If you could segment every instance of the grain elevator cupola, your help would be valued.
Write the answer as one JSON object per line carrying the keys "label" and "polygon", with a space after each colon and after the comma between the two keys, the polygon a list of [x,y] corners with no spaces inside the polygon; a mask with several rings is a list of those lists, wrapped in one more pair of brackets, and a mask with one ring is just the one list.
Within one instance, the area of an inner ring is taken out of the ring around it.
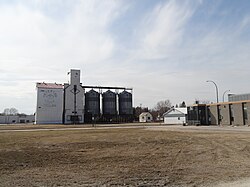
{"label": "grain elevator cupola", "polygon": [[80,70],[77,70],[71,69],[70,74],[70,85],[80,85]]}

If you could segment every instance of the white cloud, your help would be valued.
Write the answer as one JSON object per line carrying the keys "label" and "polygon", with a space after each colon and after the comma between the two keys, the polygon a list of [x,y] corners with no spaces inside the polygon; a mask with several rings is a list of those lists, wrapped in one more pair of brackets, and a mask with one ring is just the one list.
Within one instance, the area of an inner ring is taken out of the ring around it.
{"label": "white cloud", "polygon": [[[50,13],[60,5],[63,1],[57,1],[55,4],[49,1],[26,1],[27,4],[21,3],[1,6],[0,9],[0,52],[1,50],[0,58],[1,70],[6,73],[0,75],[1,81],[12,84],[14,80],[23,83],[14,85],[8,93],[10,98],[15,98],[17,92],[19,96],[26,95],[26,89],[30,90],[35,87],[35,81],[65,82],[67,79],[65,75],[68,70],[73,67],[82,67],[83,65],[91,64],[103,61],[109,58],[113,55],[114,47],[114,42],[112,37],[108,31],[109,25],[122,11],[119,10],[122,5],[121,2],[113,1],[75,1],[70,7],[72,10],[67,13],[67,16],[60,18],[51,16]],[[1,88],[0,97],[6,96],[7,84],[1,84]],[[27,111],[34,110],[35,101],[33,100],[31,105],[33,108]],[[15,102],[9,102],[9,105],[16,106]],[[61,12],[62,16],[64,10],[56,10]],[[34,89],[31,90],[35,94]]]}
{"label": "white cloud", "polygon": [[142,56],[142,59],[152,59],[165,58],[171,55],[171,54],[181,43],[183,34],[185,30],[185,26],[191,17],[195,8],[191,6],[187,1],[180,2],[176,1],[167,1],[169,2],[162,3],[158,5],[146,16],[141,25],[141,31],[138,32],[138,37],[140,38],[139,43],[139,48],[136,55]]}
{"label": "white cloud", "polygon": [[136,32],[137,39],[133,44],[128,57],[125,61],[122,68],[126,70],[125,72],[118,71],[109,76],[114,76],[116,80],[130,84],[135,85],[135,105],[142,103],[146,106],[152,107],[158,101],[164,99],[170,99],[173,104],[182,102],[184,100],[191,105],[196,99],[215,101],[214,87],[205,81],[211,79],[217,82],[221,94],[229,88],[233,92],[241,93],[250,92],[246,86],[248,81],[247,76],[247,71],[250,67],[249,62],[250,55],[247,51],[249,50],[250,46],[247,42],[241,39],[243,31],[239,29],[242,23],[239,19],[239,23],[235,25],[222,22],[220,23],[224,25],[212,25],[208,23],[202,24],[202,29],[196,23],[197,28],[192,28],[193,31],[200,30],[204,31],[196,36],[190,33],[190,23],[203,2],[193,3],[190,1],[185,1],[182,5],[177,1],[168,1],[163,4],[157,5],[152,11],[146,15]]}

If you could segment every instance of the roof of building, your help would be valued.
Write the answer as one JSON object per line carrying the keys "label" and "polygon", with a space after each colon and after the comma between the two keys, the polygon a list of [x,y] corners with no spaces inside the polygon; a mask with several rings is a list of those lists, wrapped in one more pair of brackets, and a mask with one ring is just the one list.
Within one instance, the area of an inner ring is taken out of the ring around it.
{"label": "roof of building", "polygon": [[217,103],[203,104],[194,104],[189,107],[202,106],[216,106],[220,105],[233,104],[239,104],[246,103],[250,103],[250,100],[243,100],[239,101],[235,101],[221,102]]}
{"label": "roof of building", "polygon": [[250,93],[244,93],[242,94],[228,94],[228,97],[239,96],[241,96],[250,95]]}
{"label": "roof of building", "polygon": [[115,95],[116,93],[110,90],[105,91],[107,92],[103,92],[103,95],[107,94],[111,94]]}
{"label": "roof of building", "polygon": [[187,114],[187,108],[185,107],[186,108],[182,107],[184,108],[172,108],[162,115],[164,116],[172,112],[173,111],[178,111],[178,112],[183,114]]}
{"label": "roof of building", "polygon": [[208,104],[192,104],[194,105],[190,105],[189,107],[200,106],[206,106]]}
{"label": "roof of building", "polygon": [[139,115],[142,116],[148,115],[148,114],[152,116],[153,115],[149,112],[143,112]]}
{"label": "roof of building", "polygon": [[222,102],[210,104],[207,104],[207,106],[223,105],[228,104],[235,104],[248,103],[250,102],[250,100],[242,100],[240,101],[236,101],[226,102]]}
{"label": "roof of building", "polygon": [[38,88],[48,88],[59,89],[63,89],[63,85],[62,84],[52,83],[48,83],[42,82],[44,83],[37,83],[36,86]]}

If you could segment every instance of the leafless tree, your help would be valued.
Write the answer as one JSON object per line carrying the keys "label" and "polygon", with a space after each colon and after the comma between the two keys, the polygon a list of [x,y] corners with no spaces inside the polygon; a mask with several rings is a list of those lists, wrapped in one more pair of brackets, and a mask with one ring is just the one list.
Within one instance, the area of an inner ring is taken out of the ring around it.
{"label": "leafless tree", "polygon": [[6,115],[17,115],[18,114],[18,110],[15,108],[5,108],[3,114]]}
{"label": "leafless tree", "polygon": [[9,108],[5,108],[3,112],[4,115],[10,115],[10,109]]}
{"label": "leafless tree", "polygon": [[10,108],[10,115],[17,115],[18,114],[18,110],[15,108]]}
{"label": "leafless tree", "polygon": [[163,100],[165,101],[161,101],[157,102],[156,106],[155,106],[154,110],[158,112],[159,116],[161,116],[171,108],[171,104],[170,100]]}
{"label": "leafless tree", "polygon": [[184,100],[179,106],[181,108],[185,108],[186,106],[186,104]]}

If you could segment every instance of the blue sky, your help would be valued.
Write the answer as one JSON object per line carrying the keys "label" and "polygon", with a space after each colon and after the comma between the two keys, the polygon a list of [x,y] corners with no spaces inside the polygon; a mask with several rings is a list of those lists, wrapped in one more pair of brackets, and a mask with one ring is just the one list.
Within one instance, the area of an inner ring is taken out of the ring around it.
{"label": "blue sky", "polygon": [[35,112],[36,100],[36,94],[35,83],[43,81],[63,83],[68,81],[67,73],[71,67],[81,69],[82,76],[81,80],[83,84],[90,85],[117,86],[134,87],[134,106],[147,106],[151,108],[160,100],[170,99],[173,105],[184,101],[188,104],[192,104],[196,99],[203,100],[215,101],[215,87],[210,83],[206,83],[206,80],[213,80],[219,85],[220,101],[224,91],[230,89],[232,93],[249,93],[250,45],[250,2],[246,0],[153,0],[139,0],[135,1],[121,0],[74,0],[70,1],[64,0],[0,0],[0,113],[5,108],[16,107],[20,112],[31,113]]}

